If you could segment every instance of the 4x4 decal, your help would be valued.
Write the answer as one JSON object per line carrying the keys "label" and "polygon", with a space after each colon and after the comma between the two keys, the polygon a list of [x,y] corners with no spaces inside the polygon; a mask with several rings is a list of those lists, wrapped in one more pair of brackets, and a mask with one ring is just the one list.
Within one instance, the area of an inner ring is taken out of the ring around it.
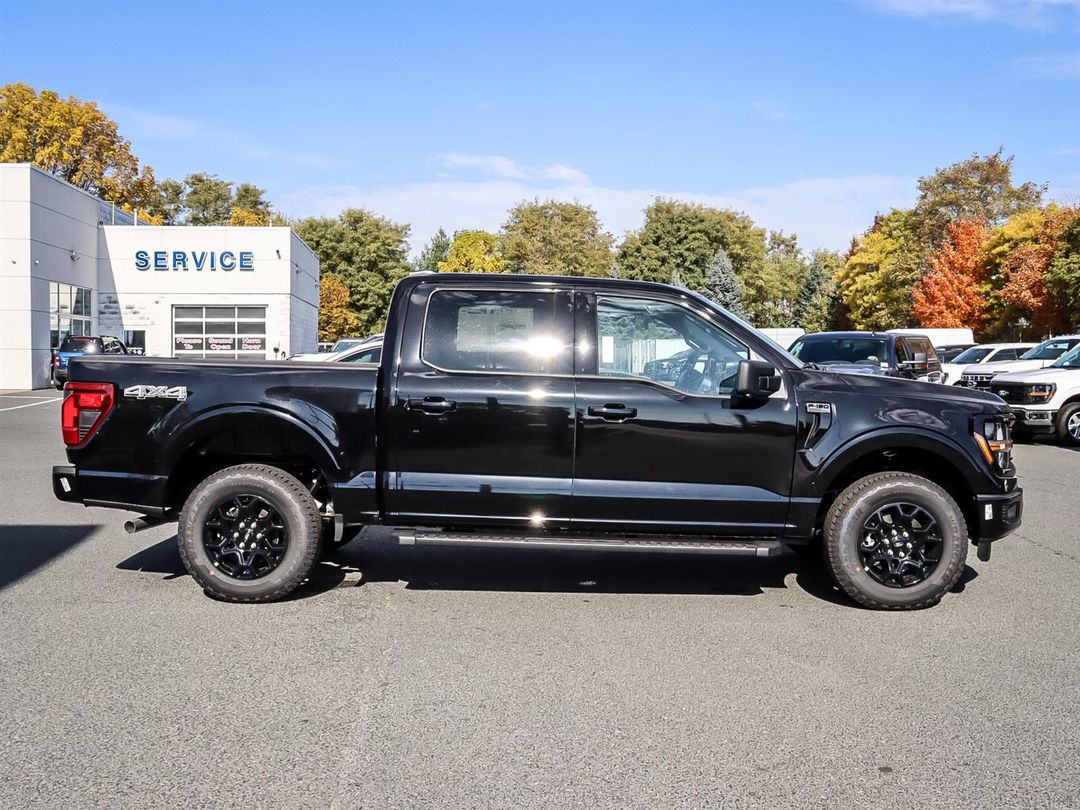
{"label": "4x4 decal", "polygon": [[186,401],[189,392],[185,386],[133,385],[124,389],[123,393],[125,397],[142,400],[153,398],[174,399],[180,401]]}

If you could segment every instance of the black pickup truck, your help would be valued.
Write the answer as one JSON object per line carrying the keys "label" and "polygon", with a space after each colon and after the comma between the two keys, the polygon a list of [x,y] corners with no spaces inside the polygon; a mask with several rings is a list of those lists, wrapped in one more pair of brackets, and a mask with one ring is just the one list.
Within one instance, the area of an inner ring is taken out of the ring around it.
{"label": "black pickup truck", "polygon": [[85,357],[73,360],[62,406],[62,430],[70,465],[53,468],[53,489],[60,500],[138,512],[128,530],[177,519],[180,551],[189,572],[207,592],[225,600],[256,602],[281,598],[307,578],[325,546],[350,540],[366,525],[390,525],[401,543],[771,556],[786,545],[820,545],[836,584],[859,603],[873,608],[908,609],[935,605],[960,577],[970,542],[988,560],[992,543],[1020,525],[1022,501],[1011,456],[1010,411],[995,395],[922,382],[832,373],[802,363],[744,322],[699,295],[664,285],[608,279],[428,273],[408,276],[392,295],[380,364],[182,361]]}

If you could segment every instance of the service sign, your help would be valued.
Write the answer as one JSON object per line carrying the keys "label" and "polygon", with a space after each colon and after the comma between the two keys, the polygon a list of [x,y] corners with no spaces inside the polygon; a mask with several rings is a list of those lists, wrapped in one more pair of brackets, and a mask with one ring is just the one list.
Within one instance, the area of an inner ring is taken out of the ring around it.
{"label": "service sign", "polygon": [[155,251],[139,250],[135,252],[135,268],[140,271],[227,272],[237,271],[250,272],[254,270],[253,251],[184,251],[177,250],[171,251],[159,250]]}

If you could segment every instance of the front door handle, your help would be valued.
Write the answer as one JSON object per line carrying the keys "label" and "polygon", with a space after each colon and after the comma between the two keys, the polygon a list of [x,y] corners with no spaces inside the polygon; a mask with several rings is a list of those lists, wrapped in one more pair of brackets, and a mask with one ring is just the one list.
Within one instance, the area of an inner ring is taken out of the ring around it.
{"label": "front door handle", "polygon": [[590,416],[594,416],[609,421],[623,421],[637,417],[637,409],[632,407],[628,407],[621,404],[610,403],[603,406],[589,406],[586,411]]}
{"label": "front door handle", "polygon": [[411,410],[418,410],[425,413],[435,415],[449,413],[455,411],[457,406],[456,402],[448,400],[442,397],[434,396],[428,396],[423,398],[409,398],[407,401],[407,407]]}

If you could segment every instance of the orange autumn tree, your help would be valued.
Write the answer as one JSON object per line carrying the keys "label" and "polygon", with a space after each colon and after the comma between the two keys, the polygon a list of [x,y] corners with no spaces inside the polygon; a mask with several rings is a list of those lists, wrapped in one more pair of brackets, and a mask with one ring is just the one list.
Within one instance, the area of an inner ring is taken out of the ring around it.
{"label": "orange autumn tree", "polygon": [[1064,230],[1077,213],[1077,209],[1061,208],[1050,204],[1043,212],[1043,225],[1035,239],[1018,245],[1007,255],[1002,263],[1005,279],[1001,292],[1001,298],[1016,309],[1029,315],[1036,334],[1050,334],[1068,331],[1071,325],[1067,314],[1057,298],[1049,291],[1045,283],[1045,276],[1053,260]]}
{"label": "orange autumn tree", "polygon": [[981,327],[986,319],[987,309],[986,271],[983,248],[987,233],[986,225],[980,220],[963,219],[948,223],[946,239],[930,258],[931,269],[922,278],[914,290],[912,313],[922,327],[933,328]]}

